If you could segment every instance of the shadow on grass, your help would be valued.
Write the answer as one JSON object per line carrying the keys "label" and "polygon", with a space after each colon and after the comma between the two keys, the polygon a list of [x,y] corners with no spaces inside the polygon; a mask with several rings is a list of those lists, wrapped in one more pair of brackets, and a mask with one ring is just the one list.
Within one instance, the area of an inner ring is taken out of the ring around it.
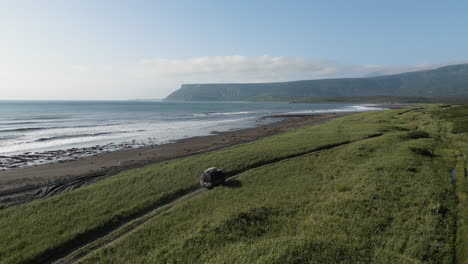
{"label": "shadow on grass", "polygon": [[223,185],[224,187],[231,188],[238,188],[242,187],[242,182],[236,179],[232,180],[230,180],[225,182]]}

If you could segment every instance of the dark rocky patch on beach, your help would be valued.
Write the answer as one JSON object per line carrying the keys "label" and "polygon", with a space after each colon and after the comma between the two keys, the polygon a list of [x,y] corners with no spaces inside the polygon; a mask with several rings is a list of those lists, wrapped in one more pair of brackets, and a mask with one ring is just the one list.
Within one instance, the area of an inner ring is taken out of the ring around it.
{"label": "dark rocky patch on beach", "polygon": [[153,138],[148,138],[148,141],[144,142],[139,142],[135,140],[126,143],[118,144],[111,143],[104,145],[97,145],[92,147],[82,148],[72,148],[64,150],[52,150],[40,152],[27,152],[17,155],[0,156],[0,170],[6,170],[41,165],[50,163],[63,162],[85,157],[89,157],[108,152],[129,149],[133,149],[150,146],[156,144]]}
{"label": "dark rocky patch on beach", "polygon": [[[171,143],[159,145],[145,145],[135,141],[122,144],[111,144],[86,148],[76,148],[60,151],[47,151],[39,153],[24,153],[20,155],[0,157],[3,169],[0,173],[0,203],[3,208],[51,195],[85,186],[128,169],[137,168],[168,160],[206,152],[259,139],[265,137],[307,126],[320,124],[329,120],[354,113],[330,113],[328,114],[307,115],[285,118],[280,118],[278,122],[262,126],[251,128],[225,132],[213,132],[213,135],[188,138]],[[38,161],[48,162],[49,164],[42,164]],[[29,166],[34,164],[39,166]]]}

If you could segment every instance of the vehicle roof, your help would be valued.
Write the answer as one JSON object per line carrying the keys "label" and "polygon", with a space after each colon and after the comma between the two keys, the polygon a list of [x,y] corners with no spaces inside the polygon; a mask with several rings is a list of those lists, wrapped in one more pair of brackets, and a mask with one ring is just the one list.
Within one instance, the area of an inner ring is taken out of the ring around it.
{"label": "vehicle roof", "polygon": [[211,167],[207,169],[203,172],[207,173],[210,172],[214,170],[219,170],[215,167]]}

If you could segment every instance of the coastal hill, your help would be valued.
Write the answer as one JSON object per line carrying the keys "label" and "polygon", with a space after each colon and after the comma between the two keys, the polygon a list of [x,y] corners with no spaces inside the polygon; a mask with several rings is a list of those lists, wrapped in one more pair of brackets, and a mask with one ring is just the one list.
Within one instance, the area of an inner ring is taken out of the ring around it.
{"label": "coastal hill", "polygon": [[313,98],[356,97],[379,96],[401,96],[424,97],[447,97],[468,96],[468,64],[459,64],[428,70],[382,76],[361,78],[347,78],[294,81],[290,82],[260,83],[184,84],[180,88],[169,95],[165,100],[172,101],[288,101]]}

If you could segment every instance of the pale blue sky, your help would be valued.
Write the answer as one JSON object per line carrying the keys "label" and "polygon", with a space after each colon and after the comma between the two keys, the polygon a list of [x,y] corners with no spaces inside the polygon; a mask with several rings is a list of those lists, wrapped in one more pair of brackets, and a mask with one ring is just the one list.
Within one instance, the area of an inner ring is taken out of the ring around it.
{"label": "pale blue sky", "polygon": [[162,98],[186,82],[252,82],[371,75],[422,69],[468,61],[468,1],[395,1],[344,1],[218,1],[132,1],[16,0],[0,1],[0,99],[101,99]]}

